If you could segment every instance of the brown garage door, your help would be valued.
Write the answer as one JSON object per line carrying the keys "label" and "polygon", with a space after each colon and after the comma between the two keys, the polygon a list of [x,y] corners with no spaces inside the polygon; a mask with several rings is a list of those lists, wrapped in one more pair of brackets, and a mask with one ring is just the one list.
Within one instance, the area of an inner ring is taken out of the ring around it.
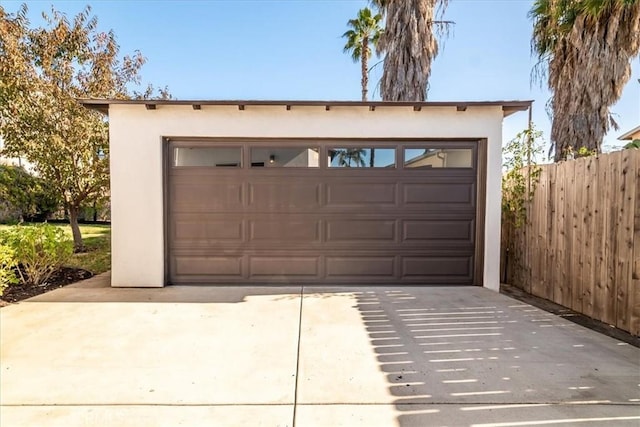
{"label": "brown garage door", "polygon": [[326,283],[399,284],[404,283],[469,285],[474,283],[476,227],[478,142],[472,141],[403,141],[184,141],[171,141],[168,146],[168,281],[173,284],[296,283]]}

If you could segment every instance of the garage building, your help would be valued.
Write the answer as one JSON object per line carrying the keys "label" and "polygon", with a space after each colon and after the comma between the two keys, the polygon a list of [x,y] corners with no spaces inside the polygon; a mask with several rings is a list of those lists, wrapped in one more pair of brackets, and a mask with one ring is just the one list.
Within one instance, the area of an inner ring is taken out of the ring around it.
{"label": "garage building", "polygon": [[390,103],[386,102],[265,101],[83,100],[84,105],[108,113],[110,126],[112,245],[112,286],[157,287],[166,285],[353,284],[477,285],[499,289],[500,203],[502,120],[508,115],[529,109],[531,101]]}

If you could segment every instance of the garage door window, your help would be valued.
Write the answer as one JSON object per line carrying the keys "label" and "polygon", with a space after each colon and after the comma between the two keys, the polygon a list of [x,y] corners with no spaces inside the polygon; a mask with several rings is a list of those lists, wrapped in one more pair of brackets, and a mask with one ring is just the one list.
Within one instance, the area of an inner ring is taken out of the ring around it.
{"label": "garage door window", "polygon": [[288,168],[294,167],[301,168],[315,168],[319,167],[319,147],[297,147],[295,148],[251,148],[251,167]]}
{"label": "garage door window", "polygon": [[469,168],[473,167],[473,151],[471,148],[463,149],[435,148],[432,147],[428,148],[404,148],[404,168]]}
{"label": "garage door window", "polygon": [[391,148],[374,148],[352,147],[337,147],[328,149],[329,163],[329,168],[395,168],[395,149]]}
{"label": "garage door window", "polygon": [[175,167],[241,167],[242,151],[240,147],[174,147],[174,161],[173,163]]}

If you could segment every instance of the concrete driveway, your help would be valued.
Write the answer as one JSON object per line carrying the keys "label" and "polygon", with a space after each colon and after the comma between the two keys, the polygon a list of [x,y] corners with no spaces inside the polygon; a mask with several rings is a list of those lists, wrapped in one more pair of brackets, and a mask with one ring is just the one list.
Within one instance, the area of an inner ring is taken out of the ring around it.
{"label": "concrete driveway", "polygon": [[640,425],[640,350],[505,296],[480,288],[432,287],[303,288],[299,286],[270,288],[210,287],[171,287],[160,289],[109,289],[107,276],[99,277],[0,310],[1,341],[0,426],[467,426],[488,427],[556,425]]}

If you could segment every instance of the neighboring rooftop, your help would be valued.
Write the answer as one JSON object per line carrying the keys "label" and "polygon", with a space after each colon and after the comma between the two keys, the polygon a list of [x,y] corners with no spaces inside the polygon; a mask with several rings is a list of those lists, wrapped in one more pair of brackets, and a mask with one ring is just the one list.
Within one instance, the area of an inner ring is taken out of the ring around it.
{"label": "neighboring rooftop", "polygon": [[622,140],[622,141],[626,140],[630,140],[639,139],[640,137],[640,125],[633,129],[628,132],[627,132],[619,137],[618,140]]}
{"label": "neighboring rooftop", "polygon": [[246,106],[285,106],[288,110],[295,106],[322,106],[328,111],[333,107],[349,107],[354,106],[367,107],[373,111],[377,107],[412,107],[416,111],[429,107],[455,107],[460,111],[465,111],[467,107],[486,106],[501,106],[505,117],[519,111],[527,111],[533,104],[533,100],[515,101],[442,101],[407,102],[371,101],[372,102],[350,101],[287,100],[134,100],[112,99],[79,99],[78,101],[88,108],[100,111],[108,115],[108,105],[131,104],[145,105],[147,109],[155,109],[159,106],[166,105],[189,105],[198,110],[207,105],[218,106],[237,106],[240,110],[244,110]]}

